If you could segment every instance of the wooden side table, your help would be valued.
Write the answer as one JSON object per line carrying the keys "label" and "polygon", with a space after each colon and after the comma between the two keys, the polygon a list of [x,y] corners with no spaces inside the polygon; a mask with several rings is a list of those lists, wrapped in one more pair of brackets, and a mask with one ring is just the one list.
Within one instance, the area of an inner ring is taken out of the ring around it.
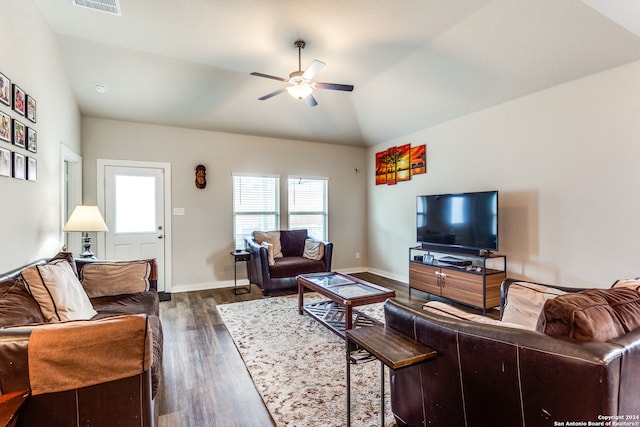
{"label": "wooden side table", "polygon": [[0,426],[4,427],[15,426],[19,415],[19,412],[24,403],[30,395],[30,390],[24,390],[22,391],[14,392],[0,395]]}
{"label": "wooden side table", "polygon": [[370,327],[346,330],[346,354],[347,364],[346,368],[347,386],[347,427],[351,426],[351,414],[350,365],[356,361],[351,357],[351,352],[355,345],[369,353],[381,362],[380,380],[381,396],[380,408],[381,418],[381,426],[385,427],[384,400],[384,366],[395,369],[399,369],[411,366],[432,359],[436,356],[436,351],[391,328],[381,325],[376,325]]}
{"label": "wooden side table", "polygon": [[247,275],[248,274],[250,255],[249,251],[241,250],[238,250],[230,252],[234,259],[234,286],[233,291],[235,295],[247,293],[251,293],[251,283],[246,287],[237,288],[237,262],[246,262]]}

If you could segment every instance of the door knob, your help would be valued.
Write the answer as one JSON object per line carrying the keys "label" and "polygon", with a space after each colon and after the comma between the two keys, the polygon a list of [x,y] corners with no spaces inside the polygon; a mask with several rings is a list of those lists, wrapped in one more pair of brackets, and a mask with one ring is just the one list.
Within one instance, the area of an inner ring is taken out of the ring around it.
{"label": "door knob", "polygon": [[162,239],[163,237],[163,235],[158,235],[158,239]]}

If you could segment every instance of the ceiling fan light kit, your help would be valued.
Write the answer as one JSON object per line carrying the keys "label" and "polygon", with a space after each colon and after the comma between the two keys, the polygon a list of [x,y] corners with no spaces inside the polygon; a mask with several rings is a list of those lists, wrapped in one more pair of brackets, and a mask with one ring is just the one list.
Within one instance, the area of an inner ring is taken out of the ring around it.
{"label": "ceiling fan light kit", "polygon": [[300,100],[305,99],[308,105],[312,107],[318,104],[312,94],[316,88],[345,91],[353,91],[353,85],[326,83],[314,83],[312,80],[316,73],[324,67],[325,63],[314,59],[304,72],[301,68],[301,51],[305,46],[305,41],[299,40],[293,44],[298,50],[298,70],[290,73],[289,79],[274,76],[257,72],[250,73],[251,75],[280,81],[289,85],[285,87],[258,98],[260,100],[265,100],[277,95],[286,91],[293,97]]}

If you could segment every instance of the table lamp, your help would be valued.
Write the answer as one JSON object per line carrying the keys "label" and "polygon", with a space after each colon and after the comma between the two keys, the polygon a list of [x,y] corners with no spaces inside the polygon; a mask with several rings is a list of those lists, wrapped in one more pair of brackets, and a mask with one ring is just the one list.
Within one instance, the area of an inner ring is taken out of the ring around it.
{"label": "table lamp", "polygon": [[63,229],[66,232],[82,232],[83,250],[79,255],[82,258],[95,258],[94,254],[91,250],[91,237],[89,236],[89,232],[94,232],[109,231],[97,207],[92,205],[77,205],[68,220]]}

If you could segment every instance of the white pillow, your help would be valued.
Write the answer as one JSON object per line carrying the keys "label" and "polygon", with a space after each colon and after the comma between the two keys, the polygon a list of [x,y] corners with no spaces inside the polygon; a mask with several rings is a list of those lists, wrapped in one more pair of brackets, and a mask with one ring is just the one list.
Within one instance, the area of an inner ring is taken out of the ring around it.
{"label": "white pillow", "polygon": [[22,272],[22,276],[30,293],[37,302],[47,322],[61,322],[75,320],[88,320],[97,314],[82,286],[68,262],[63,261],[52,264],[38,265],[26,268]]}
{"label": "white pillow", "polygon": [[269,266],[271,266],[275,265],[274,254],[274,249],[273,244],[270,243],[265,241],[261,243],[261,246],[266,248],[267,249],[268,261]]}
{"label": "white pillow", "polygon": [[536,330],[537,321],[546,301],[560,295],[566,294],[567,292],[551,287],[527,282],[514,282],[509,287],[507,291],[506,301],[502,317],[502,321],[521,325],[531,330]]}
{"label": "white pillow", "polygon": [[313,260],[321,260],[324,255],[324,243],[313,239],[306,239],[304,248],[303,257]]}
{"label": "white pillow", "polygon": [[445,303],[437,301],[429,301],[423,305],[423,310],[458,319],[471,321],[479,323],[500,326],[521,329],[528,329],[523,326],[518,324],[501,321],[484,316],[467,312]]}

